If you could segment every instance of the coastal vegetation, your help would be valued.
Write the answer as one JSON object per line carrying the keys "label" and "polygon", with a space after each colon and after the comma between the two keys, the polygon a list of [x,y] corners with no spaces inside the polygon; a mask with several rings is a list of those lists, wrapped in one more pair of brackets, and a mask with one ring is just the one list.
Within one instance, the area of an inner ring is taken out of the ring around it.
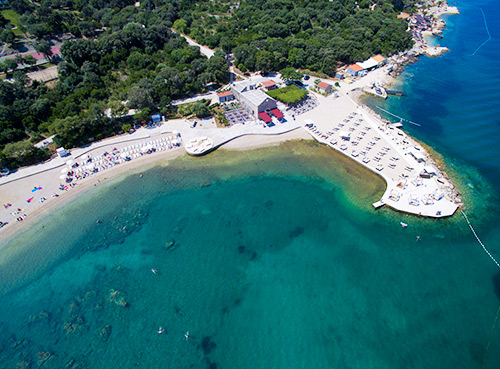
{"label": "coastal vegetation", "polygon": [[308,93],[306,89],[301,89],[294,84],[278,89],[272,90],[267,92],[268,95],[284,103],[289,104],[293,104],[298,102],[302,100]]}
{"label": "coastal vegetation", "polygon": [[400,11],[412,4],[404,0],[342,0],[336,1],[320,0],[310,1],[274,0],[207,1],[185,2],[180,10],[180,18],[173,24],[175,28],[193,38],[198,42],[213,48],[222,48],[225,52],[234,54],[235,63],[242,72],[242,66],[251,71],[271,72],[288,67],[313,70],[333,76],[339,63],[349,63],[365,60],[375,54],[390,54],[405,50],[412,46],[411,36],[407,31],[407,22],[396,17]]}
{"label": "coastal vegetation", "polygon": [[[58,81],[50,86],[27,77],[26,72],[39,68],[34,57],[17,54],[0,62],[0,69],[8,80],[0,80],[0,167],[15,167],[48,157],[49,151],[30,149],[25,147],[54,134],[55,145],[69,148],[112,135],[121,130],[121,117],[131,109],[135,109],[135,123],[147,123],[150,113],[159,112],[166,116],[177,115],[170,103],[174,100],[207,91],[210,85],[222,85],[230,81],[226,53],[233,53],[236,65],[242,70],[266,72],[284,70],[294,79],[297,69],[331,75],[341,63],[363,60],[374,53],[390,54],[411,47],[411,37],[406,31],[407,24],[395,15],[405,7],[405,1],[386,0],[340,1],[243,0],[239,2],[223,0],[193,2],[178,0],[141,1],[138,7],[134,0],[94,0],[90,1],[44,0],[37,2],[22,0],[10,0],[0,16],[0,40],[7,51],[34,49],[53,63],[58,63]],[[202,55],[197,47],[191,46],[173,28],[218,51],[209,59]],[[209,107],[197,104],[195,116],[205,116]],[[53,55],[53,46],[60,46],[62,62]],[[24,141],[23,145],[5,146]]]}
{"label": "coastal vegetation", "polygon": [[[23,60],[7,59],[2,63],[4,71],[9,71],[10,81],[0,81],[0,166],[10,168],[31,163],[34,154],[39,156],[39,160],[47,158],[47,151],[25,148],[53,134],[56,145],[68,148],[113,135],[121,129],[122,123],[117,118],[130,109],[135,109],[138,123],[147,122],[149,113],[159,111],[165,115],[170,115],[172,100],[206,91],[209,84],[221,84],[229,81],[228,66],[224,54],[220,52],[209,59],[201,55],[198,48],[188,45],[184,38],[172,32],[170,28],[177,17],[176,4],[164,2],[158,6],[144,1],[140,8],[133,6],[133,2],[103,0],[89,3],[41,1],[40,5],[21,1],[10,2],[11,10],[16,11],[36,45],[47,45],[50,51],[50,44],[62,39],[60,32],[64,32],[67,39],[61,46],[62,61],[58,66],[59,81],[51,88],[26,76],[26,69],[18,69]],[[205,106],[195,106],[199,111],[197,116],[204,114]],[[8,28],[13,25],[5,18],[4,26]],[[24,142],[24,145],[5,146],[16,142]]]}

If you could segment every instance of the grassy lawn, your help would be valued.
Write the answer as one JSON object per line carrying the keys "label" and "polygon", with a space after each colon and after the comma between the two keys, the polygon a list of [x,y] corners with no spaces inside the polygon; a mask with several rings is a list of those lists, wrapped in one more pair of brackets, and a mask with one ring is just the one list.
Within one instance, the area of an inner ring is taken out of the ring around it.
{"label": "grassy lawn", "polygon": [[14,11],[9,9],[7,10],[2,10],[1,13],[6,19],[10,21],[10,23],[14,26],[18,28],[14,29],[13,30],[13,31],[16,36],[21,35],[23,35],[22,29],[21,31],[22,26],[19,20],[20,15]]}
{"label": "grassy lawn", "polygon": [[272,90],[267,92],[268,95],[283,102],[287,104],[292,104],[301,100],[309,93],[305,90],[300,88],[295,85],[290,85],[283,88]]}

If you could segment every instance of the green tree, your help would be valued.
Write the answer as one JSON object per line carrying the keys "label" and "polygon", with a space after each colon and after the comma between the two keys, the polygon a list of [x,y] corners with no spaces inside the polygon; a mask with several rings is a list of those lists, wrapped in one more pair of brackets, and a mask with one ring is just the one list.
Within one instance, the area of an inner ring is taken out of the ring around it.
{"label": "green tree", "polygon": [[4,29],[0,34],[0,41],[1,41],[8,44],[14,44],[16,38],[14,32],[10,29]]}
{"label": "green tree", "polygon": [[128,100],[127,107],[134,109],[138,109],[153,108],[154,104],[152,96],[153,90],[151,87],[136,86],[131,87],[127,94]]}
{"label": "green tree", "polygon": [[210,116],[211,114],[210,110],[206,101],[202,100],[203,101],[198,101],[193,104],[192,103],[191,110],[192,114],[199,118],[204,118]]}
{"label": "green tree", "polygon": [[42,54],[43,55],[45,59],[50,60],[53,55],[53,53],[50,46],[48,42],[44,41],[40,41],[42,42],[35,43],[34,47],[37,52]]}
{"label": "green tree", "polygon": [[24,58],[24,63],[28,65],[32,66],[36,65],[37,62],[35,58],[31,55],[26,55]]}
{"label": "green tree", "polygon": [[286,67],[288,68],[285,68],[280,71],[281,77],[284,81],[299,81],[303,78],[303,74],[295,70],[295,69],[291,67]]}
{"label": "green tree", "polygon": [[182,19],[177,19],[173,24],[173,28],[177,31],[182,33],[186,33],[187,29],[187,24],[185,20],[181,18]]}
{"label": "green tree", "polygon": [[14,59],[8,59],[4,61],[4,66],[5,64],[6,71],[13,71],[17,68],[18,64],[16,60]]}

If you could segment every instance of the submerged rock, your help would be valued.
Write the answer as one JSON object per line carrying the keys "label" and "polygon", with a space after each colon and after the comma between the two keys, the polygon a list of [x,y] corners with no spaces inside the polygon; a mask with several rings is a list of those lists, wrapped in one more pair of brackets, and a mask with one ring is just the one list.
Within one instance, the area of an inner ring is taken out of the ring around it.
{"label": "submerged rock", "polygon": [[108,297],[108,301],[116,304],[123,307],[127,307],[130,305],[129,304],[125,299],[125,298],[121,292],[117,290],[111,289]]}
{"label": "submerged rock", "polygon": [[50,315],[46,311],[42,311],[37,314],[38,315],[33,315],[29,317],[29,323],[32,324],[34,323],[47,321],[50,319]]}
{"label": "submerged rock", "polygon": [[27,361],[23,361],[16,363],[15,368],[16,369],[27,369],[31,367],[31,363]]}
{"label": "submerged rock", "polygon": [[167,240],[165,244],[165,248],[168,250],[170,250],[176,247],[177,247],[176,242],[174,239],[170,239],[172,240]]}
{"label": "submerged rock", "polygon": [[49,358],[50,360],[51,354],[51,353],[47,351],[48,352],[39,352],[37,353],[38,363],[39,366],[43,365]]}
{"label": "submerged rock", "polygon": [[202,187],[206,187],[211,186],[211,182],[209,181],[204,181],[200,183],[201,188]]}
{"label": "submerged rock", "polygon": [[107,325],[100,330],[100,335],[101,339],[105,341],[106,340],[108,339],[112,331],[112,326],[108,325]]}

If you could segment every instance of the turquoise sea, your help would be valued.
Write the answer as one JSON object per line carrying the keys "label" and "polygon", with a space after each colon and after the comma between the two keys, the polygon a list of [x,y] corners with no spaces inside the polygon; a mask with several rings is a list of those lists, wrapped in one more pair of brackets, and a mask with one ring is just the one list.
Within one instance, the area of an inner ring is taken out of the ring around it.
{"label": "turquoise sea", "polygon": [[[218,151],[202,158],[181,157],[171,162],[134,172],[90,190],[0,248],[0,368],[307,368],[500,368],[500,322],[494,323],[500,304],[500,271],[476,241],[460,214],[445,220],[423,219],[371,207],[385,188],[382,180],[327,148],[311,143],[291,142],[281,146],[245,152]],[[499,198],[500,192],[500,89],[500,75],[494,65],[500,58],[500,3],[493,1],[458,4],[462,15],[447,17],[448,29],[441,43],[452,50],[439,58],[422,58],[405,70],[400,86],[409,96],[381,101],[367,101],[421,124],[404,129],[443,155],[443,161],[461,188],[468,215],[493,256],[500,258]],[[471,56],[488,37],[480,8],[484,12],[492,39]],[[410,225],[405,230],[398,225],[402,219]]]}

